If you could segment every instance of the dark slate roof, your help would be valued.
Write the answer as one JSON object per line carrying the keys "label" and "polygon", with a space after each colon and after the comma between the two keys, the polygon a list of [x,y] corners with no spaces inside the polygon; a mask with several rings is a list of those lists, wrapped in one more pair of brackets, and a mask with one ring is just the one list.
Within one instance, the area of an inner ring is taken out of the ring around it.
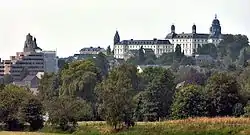
{"label": "dark slate roof", "polygon": [[35,77],[36,79],[36,75],[28,75],[22,80],[25,81],[30,81],[34,79]]}
{"label": "dark slate roof", "polygon": [[179,34],[173,33],[169,33],[166,37],[166,39],[177,38],[181,38],[179,39],[184,38],[201,38],[208,39],[210,35],[210,34],[195,33],[183,33]]}
{"label": "dark slate roof", "polygon": [[144,52],[147,53],[154,53],[153,49],[148,49],[146,48],[142,50],[146,51]]}
{"label": "dark slate roof", "polygon": [[159,40],[155,39],[151,40],[136,40],[130,39],[132,40],[124,40],[116,44],[119,45],[148,45],[146,44],[151,45],[166,44],[172,44],[168,41],[170,40]]}
{"label": "dark slate roof", "polygon": [[74,54],[73,58],[78,59],[76,60],[81,60],[95,57],[98,55],[94,54]]}
{"label": "dark slate roof", "polygon": [[97,47],[85,47],[87,48],[83,48],[79,51],[99,51],[105,48]]}

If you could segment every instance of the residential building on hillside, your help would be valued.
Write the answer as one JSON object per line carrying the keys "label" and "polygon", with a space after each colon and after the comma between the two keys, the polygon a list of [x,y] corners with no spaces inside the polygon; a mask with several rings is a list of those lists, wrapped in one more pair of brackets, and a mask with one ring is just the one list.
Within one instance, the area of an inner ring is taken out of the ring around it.
{"label": "residential building on hillside", "polygon": [[96,47],[89,47],[83,48],[80,50],[80,54],[96,54],[101,53],[99,52],[105,53],[105,49],[98,46],[99,47],[94,48]]}
{"label": "residential building on hillside", "polygon": [[171,25],[171,33],[167,34],[168,35],[164,39],[142,40],[124,40],[120,41],[120,36],[117,30],[114,37],[114,57],[120,59],[125,59],[129,57],[130,57],[130,50],[137,50],[141,48],[142,47],[146,49],[152,49],[157,57],[158,57],[164,53],[173,52],[178,44],[181,45],[182,51],[186,56],[190,56],[194,55],[197,51],[198,46],[202,46],[204,44],[212,43],[216,45],[217,45],[221,42],[222,38],[220,22],[217,18],[217,15],[216,15],[209,30],[209,33],[205,34],[201,33],[197,33],[195,23],[192,27],[192,32],[190,33],[185,33],[183,32],[179,34],[176,33],[175,29],[175,25]]}
{"label": "residential building on hillside", "polygon": [[14,81],[20,81],[26,77],[26,75],[35,75],[39,72],[47,72],[51,73],[53,72],[57,72],[58,68],[57,62],[56,51],[44,51],[39,47],[38,47],[36,42],[36,38],[33,38],[29,33],[26,37],[26,40],[24,46],[23,52],[18,52],[17,51],[16,56],[10,56],[10,60],[3,60],[0,64],[0,76],[4,76],[6,74],[10,74],[13,78]]}

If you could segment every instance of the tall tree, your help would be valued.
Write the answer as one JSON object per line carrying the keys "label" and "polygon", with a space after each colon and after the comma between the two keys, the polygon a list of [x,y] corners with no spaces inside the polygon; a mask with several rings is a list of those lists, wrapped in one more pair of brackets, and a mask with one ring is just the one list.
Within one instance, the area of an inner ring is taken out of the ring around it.
{"label": "tall tree", "polygon": [[175,90],[174,86],[174,78],[172,73],[168,70],[164,70],[159,76],[154,78],[148,86],[144,94],[143,100],[144,108],[143,106],[144,114],[144,118],[145,120],[154,121],[160,119],[158,118],[163,118],[168,116],[169,114],[169,109],[172,102],[172,98]]}
{"label": "tall tree", "polygon": [[42,78],[39,82],[38,90],[39,92],[38,94],[40,99],[43,101],[53,100],[51,99],[58,97],[59,95],[60,80],[59,75],[53,73],[51,74],[45,73],[42,77]]}
{"label": "tall tree", "polygon": [[139,64],[143,64],[145,60],[145,57],[143,47],[141,46],[138,52],[138,60]]}
{"label": "tall tree", "polygon": [[106,53],[107,55],[111,55],[112,52],[111,51],[110,44],[107,48]]}
{"label": "tall tree", "polygon": [[35,97],[31,97],[31,98],[24,99],[23,106],[22,104],[21,111],[21,115],[24,121],[29,123],[30,125],[30,130],[33,131],[40,129],[43,127],[44,119],[43,121],[44,110],[43,105],[39,99]]}
{"label": "tall tree", "polygon": [[233,108],[235,104],[239,102],[240,104],[241,100],[239,94],[239,86],[237,82],[233,76],[223,72],[221,73],[216,73],[209,78],[205,90],[206,88],[206,93],[208,97],[209,105],[209,114],[212,116],[228,116],[233,115]]}
{"label": "tall tree", "polygon": [[157,60],[157,64],[164,65],[171,65],[173,62],[175,54],[175,52],[171,52],[169,53],[163,53]]}
{"label": "tall tree", "polygon": [[12,75],[9,74],[5,74],[4,77],[4,84],[7,84],[5,85],[9,84],[13,82],[13,78]]}
{"label": "tall tree", "polygon": [[100,53],[94,58],[93,59],[94,62],[101,74],[101,76],[106,76],[108,73],[109,67],[109,63],[105,54],[101,53]]}
{"label": "tall tree", "polygon": [[102,114],[104,114],[103,118],[107,121],[107,123],[114,127],[114,129],[118,129],[122,122],[129,123],[132,119],[133,107],[132,102],[133,94],[133,85],[130,74],[128,74],[124,68],[128,68],[127,71],[130,69],[127,66],[123,65],[123,67],[113,69],[105,80],[102,82],[97,90],[99,92],[97,92],[101,110],[102,110]]}
{"label": "tall tree", "polygon": [[62,84],[59,91],[59,95],[62,96],[67,96],[80,97],[88,101],[93,101],[94,99],[94,89],[97,82],[100,81],[100,74],[97,67],[96,66],[92,60],[85,60],[81,61],[77,61],[70,63],[68,68],[63,70],[61,74]]}
{"label": "tall tree", "polygon": [[48,110],[49,118],[48,122],[54,127],[58,127],[62,130],[65,131],[70,130],[71,132],[73,128],[73,132],[74,131],[77,125],[77,121],[79,121],[83,115],[83,117],[91,117],[91,108],[84,100],[72,98],[70,97],[64,96],[50,101],[50,103],[47,110]]}
{"label": "tall tree", "polygon": [[196,53],[204,55],[209,55],[214,58],[218,57],[217,56],[217,49],[215,45],[211,43],[207,44],[201,45],[203,46],[199,48],[199,45],[198,48],[198,52]]}
{"label": "tall tree", "polygon": [[247,103],[248,99],[250,102],[250,76],[249,78],[250,71],[250,67],[248,67],[244,69],[242,73],[241,72],[237,79],[239,83],[241,89],[240,90],[240,94],[243,98],[244,96],[244,98]]}
{"label": "tall tree", "polygon": [[174,60],[178,61],[179,62],[180,62],[182,58],[184,55],[185,54],[181,52],[181,45],[179,44],[177,44],[175,48],[175,53]]}
{"label": "tall tree", "polygon": [[190,85],[183,87],[183,88],[176,92],[173,104],[171,108],[172,113],[171,114],[172,117],[177,119],[181,119],[191,117],[200,117],[205,116],[207,115],[206,104],[206,97],[204,91],[201,86],[195,85]]}
{"label": "tall tree", "polygon": [[7,130],[20,130],[25,121],[21,121],[22,117],[20,116],[21,112],[20,111],[23,103],[25,99],[28,99],[31,94],[25,89],[12,85],[9,85],[5,86],[4,90],[0,91],[0,122],[6,124]]}
{"label": "tall tree", "polygon": [[246,67],[247,65],[247,59],[246,48],[243,48],[240,53],[239,58],[238,64],[243,67]]}

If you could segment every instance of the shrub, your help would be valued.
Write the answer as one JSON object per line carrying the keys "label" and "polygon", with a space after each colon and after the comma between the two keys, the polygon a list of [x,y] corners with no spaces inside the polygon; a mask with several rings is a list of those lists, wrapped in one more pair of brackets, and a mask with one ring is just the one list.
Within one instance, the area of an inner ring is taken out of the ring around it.
{"label": "shrub", "polygon": [[201,86],[193,85],[189,85],[185,87],[184,87],[176,92],[175,96],[174,101],[171,108],[172,114],[171,113],[172,118],[177,119],[181,119],[189,117],[199,117],[207,115],[206,108],[206,100],[205,95]]}
{"label": "shrub", "polygon": [[243,113],[244,115],[244,108],[242,104],[240,103],[236,103],[233,108],[233,115],[237,117],[240,117]]}
{"label": "shrub", "polygon": [[246,117],[250,117],[250,101],[244,108],[244,116]]}

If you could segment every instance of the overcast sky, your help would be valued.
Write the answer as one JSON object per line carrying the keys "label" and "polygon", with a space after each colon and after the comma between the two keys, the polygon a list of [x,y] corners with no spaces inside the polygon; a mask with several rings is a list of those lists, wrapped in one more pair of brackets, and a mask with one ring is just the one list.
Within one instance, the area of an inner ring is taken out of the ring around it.
{"label": "overcast sky", "polygon": [[9,55],[15,55],[15,52],[22,51],[26,35],[29,33],[37,38],[38,45],[45,50],[57,50],[58,56],[68,56],[78,52],[82,47],[97,46],[105,47],[112,45],[115,32],[117,29],[122,39],[143,39],[164,38],[170,31],[170,26],[175,23],[177,32],[191,32],[191,28],[194,23],[197,25],[197,32],[203,33],[207,33],[216,13],[222,25],[222,33],[245,34],[250,38],[250,0],[0,0],[0,58],[9,59]]}

